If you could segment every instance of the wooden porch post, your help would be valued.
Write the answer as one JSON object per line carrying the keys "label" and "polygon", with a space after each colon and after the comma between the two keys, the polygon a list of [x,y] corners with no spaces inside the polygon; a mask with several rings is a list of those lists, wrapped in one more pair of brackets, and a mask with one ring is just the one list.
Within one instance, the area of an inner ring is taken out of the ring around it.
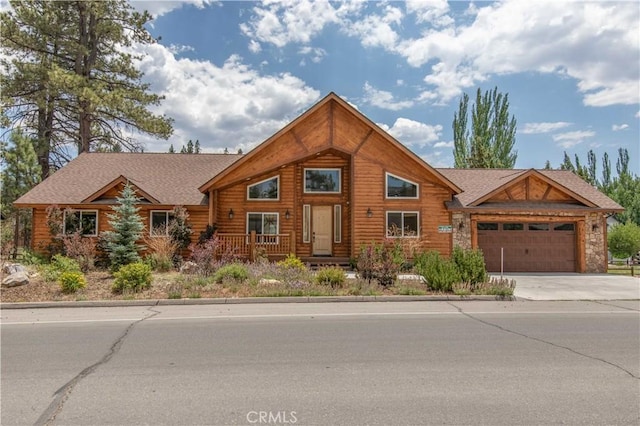
{"label": "wooden porch post", "polygon": [[292,254],[296,255],[296,234],[294,230],[293,229],[290,233],[290,250]]}
{"label": "wooden porch post", "polygon": [[251,262],[255,261],[256,255],[256,231],[251,231],[250,236],[249,261],[250,260]]}

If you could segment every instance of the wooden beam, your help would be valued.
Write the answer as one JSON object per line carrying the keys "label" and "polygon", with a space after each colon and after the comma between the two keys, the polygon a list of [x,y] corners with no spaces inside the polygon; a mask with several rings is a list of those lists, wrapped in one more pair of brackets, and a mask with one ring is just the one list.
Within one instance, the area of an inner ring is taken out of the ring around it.
{"label": "wooden beam", "polygon": [[506,193],[508,198],[511,200],[515,199],[514,198],[509,188],[505,188],[505,193]]}
{"label": "wooden beam", "polygon": [[542,198],[542,200],[546,200],[551,191],[553,187],[547,183],[547,188]]}
{"label": "wooden beam", "polygon": [[577,272],[582,273],[586,273],[586,245],[585,224],[585,220],[584,219],[577,221],[576,238],[576,250]]}
{"label": "wooden beam", "polygon": [[525,198],[526,200],[530,200],[530,188],[531,184],[530,181],[531,177],[529,175],[525,180]]}
{"label": "wooden beam", "polygon": [[356,155],[361,148],[367,141],[373,133],[375,131],[372,129],[370,129],[367,133],[362,139],[355,150],[354,149],[353,155]]}
{"label": "wooden beam", "polygon": [[584,216],[546,216],[524,215],[508,215],[486,214],[473,214],[474,220],[486,222],[574,222],[582,220],[584,221]]}

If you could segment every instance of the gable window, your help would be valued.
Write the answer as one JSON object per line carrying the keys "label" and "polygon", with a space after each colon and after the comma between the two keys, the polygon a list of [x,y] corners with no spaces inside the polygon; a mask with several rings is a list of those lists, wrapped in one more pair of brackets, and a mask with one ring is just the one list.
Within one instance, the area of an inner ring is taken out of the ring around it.
{"label": "gable window", "polygon": [[341,169],[305,169],[304,172],[304,193],[341,193]]}
{"label": "gable window", "polygon": [[256,243],[277,243],[277,237],[279,226],[279,217],[278,213],[247,213],[247,233],[256,232]]}
{"label": "gable window", "polygon": [[389,211],[387,214],[387,237],[393,238],[396,237],[419,237],[419,212],[413,212]]}
{"label": "gable window", "polygon": [[77,232],[84,236],[98,236],[98,211],[91,211],[81,210],[77,211],[69,210],[64,210],[64,227],[63,234],[73,234]]}
{"label": "gable window", "polygon": [[247,185],[247,200],[279,200],[279,177],[277,176],[259,182],[252,185]]}
{"label": "gable window", "polygon": [[419,192],[419,188],[418,184],[396,176],[386,172],[386,198],[404,198],[417,199]]}
{"label": "gable window", "polygon": [[168,236],[170,223],[173,217],[173,211],[151,211],[150,222],[150,236]]}

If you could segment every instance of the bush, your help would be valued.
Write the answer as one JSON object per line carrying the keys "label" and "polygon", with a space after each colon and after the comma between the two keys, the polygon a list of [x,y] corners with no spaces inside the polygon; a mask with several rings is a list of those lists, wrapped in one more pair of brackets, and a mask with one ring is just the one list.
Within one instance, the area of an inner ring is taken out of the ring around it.
{"label": "bush", "polygon": [[330,285],[335,288],[343,285],[346,279],[346,275],[343,269],[339,267],[335,266],[330,266],[321,268],[317,271],[315,279],[318,284]]}
{"label": "bush", "polygon": [[60,286],[63,293],[74,293],[81,289],[86,288],[86,281],[84,275],[80,272],[64,272],[60,274],[57,280]]}
{"label": "bush", "polygon": [[152,281],[151,267],[149,265],[139,262],[123,265],[118,271],[113,274],[115,278],[112,289],[114,292],[121,293],[127,290],[137,292],[149,288]]}
{"label": "bush", "polygon": [[368,281],[377,280],[380,285],[385,286],[389,286],[394,283],[398,273],[403,265],[405,260],[401,249],[397,244],[387,248],[385,245],[372,243],[373,244],[362,246],[356,264],[359,276]]}
{"label": "bush", "polygon": [[306,265],[297,257],[293,254],[289,254],[285,259],[277,263],[280,267],[295,269],[305,269]]}
{"label": "bush", "polygon": [[424,253],[417,254],[414,260],[414,267],[417,273],[423,276],[427,281],[430,288],[437,291],[451,291],[453,284],[461,281],[460,274],[456,265],[453,261],[442,258],[437,251],[431,251]]}
{"label": "bush", "polygon": [[237,263],[232,264],[224,265],[215,272],[214,277],[214,281],[217,283],[221,283],[226,280],[231,280],[237,282],[241,282],[247,280],[249,276],[247,267],[245,265]]}
{"label": "bush", "polygon": [[478,249],[474,250],[465,250],[457,246],[455,246],[452,255],[452,259],[456,266],[460,275],[460,280],[466,283],[470,283],[472,286],[487,281],[488,276],[484,259],[482,252]]}
{"label": "bush", "polygon": [[77,232],[61,238],[64,247],[64,251],[66,256],[77,261],[82,271],[86,272],[94,268],[96,253],[96,245],[93,239],[82,236],[80,232]]}
{"label": "bush", "polygon": [[48,265],[44,265],[41,272],[44,280],[47,282],[56,282],[62,273],[69,272],[81,273],[81,268],[77,261],[68,257],[58,254],[52,257],[51,261]]}
{"label": "bush", "polygon": [[151,252],[147,257],[151,267],[155,270],[165,272],[173,269],[173,259],[175,254],[178,249],[178,245],[170,236],[157,236],[153,237],[145,238],[145,243]]}
{"label": "bush", "polygon": [[189,248],[191,252],[191,260],[197,264],[197,272],[204,275],[210,275],[214,270],[216,266],[216,261],[215,257],[216,253],[219,249],[220,243],[216,236],[201,243],[195,244],[191,244]]}

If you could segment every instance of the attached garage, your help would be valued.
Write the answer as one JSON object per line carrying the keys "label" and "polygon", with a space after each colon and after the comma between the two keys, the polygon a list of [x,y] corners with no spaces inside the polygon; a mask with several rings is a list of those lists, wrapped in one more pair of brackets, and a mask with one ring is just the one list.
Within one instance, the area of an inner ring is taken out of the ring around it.
{"label": "attached garage", "polygon": [[483,251],[488,270],[492,272],[500,271],[502,262],[504,272],[576,272],[576,223],[502,222],[477,222],[477,237],[478,247]]}

